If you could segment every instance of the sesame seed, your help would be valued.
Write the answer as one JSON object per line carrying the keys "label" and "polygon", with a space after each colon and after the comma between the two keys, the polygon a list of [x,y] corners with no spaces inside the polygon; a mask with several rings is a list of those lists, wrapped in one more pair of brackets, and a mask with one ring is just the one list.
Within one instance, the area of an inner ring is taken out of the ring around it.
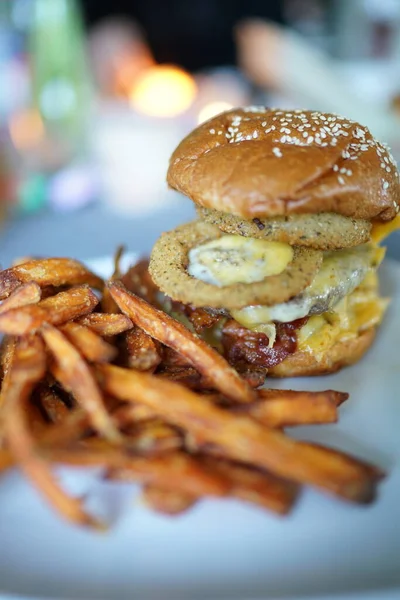
{"label": "sesame seed", "polygon": [[339,169],[338,165],[335,164],[333,167],[333,171],[337,172]]}
{"label": "sesame seed", "polygon": [[314,139],[314,138],[313,136],[309,136],[307,139],[308,144],[309,143],[312,143]]}
{"label": "sesame seed", "polygon": [[391,169],[388,165],[385,170],[386,170],[386,172],[390,173],[391,171]]}
{"label": "sesame seed", "polygon": [[259,132],[255,131],[253,133],[253,137],[255,140],[258,136],[258,133]]}
{"label": "sesame seed", "polygon": [[209,132],[211,134],[215,134],[215,129],[210,129]]}
{"label": "sesame seed", "polygon": [[338,178],[338,182],[343,185],[344,183],[345,185],[345,181],[342,176],[339,176]]}
{"label": "sesame seed", "polygon": [[385,181],[383,183],[383,189],[385,190],[389,188],[389,182]]}
{"label": "sesame seed", "polygon": [[277,157],[279,158],[283,156],[281,150],[277,147],[273,147],[272,150],[273,154]]}

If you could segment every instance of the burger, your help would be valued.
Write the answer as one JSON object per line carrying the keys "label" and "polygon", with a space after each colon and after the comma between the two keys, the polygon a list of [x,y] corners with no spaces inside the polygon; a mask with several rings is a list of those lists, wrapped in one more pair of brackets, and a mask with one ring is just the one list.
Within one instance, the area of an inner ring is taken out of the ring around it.
{"label": "burger", "polygon": [[198,219],[162,235],[153,248],[149,268],[151,277],[168,300],[168,309],[213,343],[239,371],[257,379],[269,375],[281,377],[330,373],[358,361],[371,345],[389,301],[379,295],[377,269],[385,254],[380,243],[390,232],[399,227],[400,179],[396,164],[388,148],[376,140],[365,126],[337,115],[296,109],[289,111],[258,107],[248,107],[225,112],[200,125],[181,142],[172,155],[167,176],[168,185],[189,197],[196,205]]}

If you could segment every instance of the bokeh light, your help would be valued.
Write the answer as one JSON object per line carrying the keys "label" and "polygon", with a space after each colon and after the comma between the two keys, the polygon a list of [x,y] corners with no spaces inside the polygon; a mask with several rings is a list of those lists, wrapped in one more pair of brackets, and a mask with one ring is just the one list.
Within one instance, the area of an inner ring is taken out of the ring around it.
{"label": "bokeh light", "polygon": [[207,104],[199,110],[198,121],[199,124],[206,121],[211,118],[222,112],[226,111],[234,107],[233,105],[227,102],[223,101],[215,101]]}
{"label": "bokeh light", "polygon": [[156,117],[174,117],[184,112],[191,106],[196,94],[196,85],[194,79],[187,73],[178,67],[166,65],[159,65],[150,68],[140,75],[131,91],[130,98],[131,105],[137,110],[144,114]]}

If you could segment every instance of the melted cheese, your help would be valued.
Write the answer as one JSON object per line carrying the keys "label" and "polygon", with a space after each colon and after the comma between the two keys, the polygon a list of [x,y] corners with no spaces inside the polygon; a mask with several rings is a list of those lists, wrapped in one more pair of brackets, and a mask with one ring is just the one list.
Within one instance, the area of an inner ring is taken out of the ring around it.
{"label": "melted cheese", "polygon": [[354,338],[363,331],[380,323],[390,300],[378,296],[377,290],[367,286],[362,285],[336,306],[335,310],[319,315],[312,316],[304,326],[299,330],[297,339],[298,343],[298,350],[312,353],[316,360],[321,360],[325,352],[336,343]]}
{"label": "melted cheese", "polygon": [[371,234],[371,238],[375,243],[379,243],[385,239],[389,234],[396,230],[400,229],[400,213],[391,221],[383,223],[374,223],[372,227]]}
{"label": "melted cheese", "polygon": [[189,263],[188,270],[189,274],[198,279],[221,287],[237,283],[248,283],[260,281],[269,276],[279,274],[284,271],[293,258],[293,250],[291,246],[285,243],[267,241],[263,240],[232,235],[226,235],[191,249],[189,253]]}
{"label": "melted cheese", "polygon": [[259,331],[261,325],[272,321],[283,322],[289,322],[310,315],[323,313],[335,306],[339,301],[353,291],[366,276],[369,271],[380,263],[384,255],[384,249],[369,244],[354,248],[326,253],[321,268],[310,285],[300,294],[288,302],[268,307],[259,305],[244,307],[243,309],[231,311],[232,316],[245,327]]}

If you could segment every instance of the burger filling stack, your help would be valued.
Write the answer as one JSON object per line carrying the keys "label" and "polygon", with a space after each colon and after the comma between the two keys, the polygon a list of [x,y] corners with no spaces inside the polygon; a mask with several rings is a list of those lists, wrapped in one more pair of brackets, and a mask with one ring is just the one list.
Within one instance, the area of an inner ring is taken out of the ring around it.
{"label": "burger filling stack", "polygon": [[396,164],[387,147],[375,139],[366,127],[340,116],[302,110],[285,111],[258,107],[248,107],[223,113],[201,125],[183,140],[172,155],[167,177],[169,185],[189,197],[196,205],[198,219],[163,234],[154,246],[149,267],[153,280],[164,294],[170,311],[187,322],[201,335],[213,343],[239,371],[272,376],[313,375],[335,371],[358,360],[371,345],[389,302],[379,295],[377,269],[385,255],[380,243],[390,232],[399,227],[400,179]]}

